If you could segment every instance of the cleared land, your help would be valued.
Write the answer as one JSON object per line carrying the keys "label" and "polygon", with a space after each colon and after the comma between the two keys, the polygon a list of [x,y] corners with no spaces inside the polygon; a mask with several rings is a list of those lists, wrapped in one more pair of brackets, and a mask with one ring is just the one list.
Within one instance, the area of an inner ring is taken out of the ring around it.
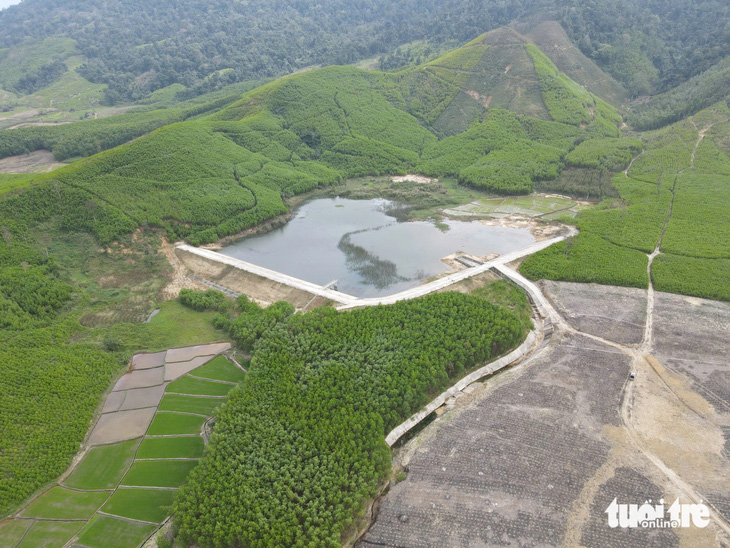
{"label": "cleared land", "polygon": [[568,323],[579,331],[594,335],[625,344],[639,344],[642,339],[646,314],[646,291],[640,289],[566,282],[541,281],[539,285],[548,296],[555,307]]}
{"label": "cleared land", "polygon": [[[494,545],[673,546],[713,546],[728,542],[727,530],[719,527],[672,529],[610,529],[604,511],[615,497],[626,504],[679,497],[686,503],[699,497],[711,503],[719,521],[726,520],[730,490],[727,442],[728,376],[724,360],[730,305],[657,293],[653,317],[654,355],[672,365],[672,370],[630,348],[642,341],[647,310],[645,290],[550,282],[542,285],[570,326],[560,327],[544,354],[497,377],[449,413],[433,422],[398,455],[395,468],[407,471],[406,479],[394,484],[381,500],[374,522],[358,546],[422,547]],[[610,328],[604,316],[616,316],[616,327]],[[631,370],[637,371],[636,381],[627,381]]]}

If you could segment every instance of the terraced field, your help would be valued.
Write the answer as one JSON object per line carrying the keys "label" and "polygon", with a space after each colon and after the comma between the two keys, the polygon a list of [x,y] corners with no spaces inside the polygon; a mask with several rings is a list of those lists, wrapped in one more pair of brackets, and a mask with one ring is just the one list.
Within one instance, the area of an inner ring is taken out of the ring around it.
{"label": "terraced field", "polygon": [[139,354],[134,357],[131,371],[121,378],[107,398],[102,414],[89,436],[88,449],[59,483],[36,498],[10,519],[0,523],[0,545],[10,547],[57,547],[70,546],[131,548],[145,542],[167,517],[178,489],[203,453],[208,434],[206,427],[214,411],[244,376],[244,371],[218,353],[231,346],[226,343],[170,350],[155,354]]}

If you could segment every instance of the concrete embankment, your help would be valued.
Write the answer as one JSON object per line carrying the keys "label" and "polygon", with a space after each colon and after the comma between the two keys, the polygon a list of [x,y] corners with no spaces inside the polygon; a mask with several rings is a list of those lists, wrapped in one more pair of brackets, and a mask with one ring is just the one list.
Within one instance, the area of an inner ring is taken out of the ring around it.
{"label": "concrete embankment", "polygon": [[[477,266],[460,271],[419,286],[389,296],[372,298],[359,298],[275,271],[212,251],[182,244],[176,247],[176,254],[194,274],[263,302],[273,302],[277,300],[287,300],[299,308],[305,307],[313,298],[318,297],[338,304],[337,308],[341,310],[365,306],[374,306],[382,304],[392,304],[398,301],[416,298],[438,291],[458,282],[497,268],[546,248],[575,234],[575,229],[570,229],[567,234],[538,242],[519,250],[508,253]],[[514,281],[527,290],[527,284],[531,284],[537,295],[541,294],[536,287],[521,276],[517,275],[521,282]]]}

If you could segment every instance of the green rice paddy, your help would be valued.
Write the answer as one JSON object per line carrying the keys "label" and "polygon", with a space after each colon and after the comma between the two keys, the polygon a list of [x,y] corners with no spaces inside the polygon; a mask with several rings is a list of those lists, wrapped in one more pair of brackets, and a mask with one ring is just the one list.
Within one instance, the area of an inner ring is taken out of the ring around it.
{"label": "green rice paddy", "polygon": [[117,486],[134,459],[134,454],[140,439],[136,439],[107,446],[92,448],[79,464],[71,475],[63,482],[65,486],[77,489],[112,489]]}
{"label": "green rice paddy", "polygon": [[118,489],[102,509],[103,512],[132,519],[157,523],[162,522],[169,513],[169,509],[176,494],[176,490],[144,489]]}
{"label": "green rice paddy", "polygon": [[138,452],[137,459],[163,459],[186,458],[198,458],[202,456],[204,448],[204,443],[202,437],[198,436],[186,436],[180,437],[146,438],[142,443]]}

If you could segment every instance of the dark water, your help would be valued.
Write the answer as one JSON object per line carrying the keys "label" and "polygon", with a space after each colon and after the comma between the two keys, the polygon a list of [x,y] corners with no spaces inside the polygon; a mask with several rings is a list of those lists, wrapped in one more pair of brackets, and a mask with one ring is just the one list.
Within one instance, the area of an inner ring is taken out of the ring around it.
{"label": "dark water", "polygon": [[478,222],[447,221],[449,229],[442,232],[431,222],[397,222],[397,204],[384,200],[352,200],[336,198],[316,199],[301,206],[289,223],[266,234],[245,239],[220,250],[223,254],[322,285],[337,279],[339,291],[359,297],[375,297],[393,294],[418,285],[426,279],[450,269],[439,259],[459,251],[481,256],[491,253],[504,253],[525,247],[535,241],[529,230],[486,226]]}

